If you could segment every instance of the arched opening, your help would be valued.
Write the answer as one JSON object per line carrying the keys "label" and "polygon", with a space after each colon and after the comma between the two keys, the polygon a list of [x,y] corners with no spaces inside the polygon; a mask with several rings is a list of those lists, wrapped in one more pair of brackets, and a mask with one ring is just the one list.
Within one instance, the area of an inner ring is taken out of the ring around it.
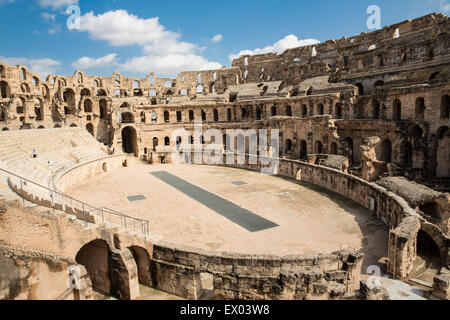
{"label": "arched opening", "polygon": [[302,116],[303,118],[307,118],[308,116],[308,109],[306,105],[302,105]]}
{"label": "arched opening", "polygon": [[291,139],[287,139],[285,143],[285,153],[287,154],[291,153],[291,152],[293,148],[293,144]]}
{"label": "arched opening", "polygon": [[373,92],[374,94],[376,90],[379,86],[380,87],[384,86],[384,82],[385,81],[379,80],[375,82],[373,86]]}
{"label": "arched opening", "polygon": [[133,256],[137,266],[138,276],[139,283],[148,286],[152,286],[152,283],[150,269],[150,256],[147,250],[141,247],[136,246],[132,246],[128,248],[131,252]]}
{"label": "arched opening", "polygon": [[35,104],[35,109],[36,121],[43,121],[43,113],[44,109],[43,107],[43,103],[41,99],[37,99],[37,100]]}
{"label": "arched opening", "polygon": [[97,91],[97,96],[107,96],[106,91],[101,89]]}
{"label": "arched opening", "polygon": [[203,109],[201,112],[202,117],[202,121],[206,121],[207,120],[207,116],[205,111]]}
{"label": "arched opening", "polygon": [[411,143],[410,143],[406,141],[401,145],[401,154],[400,152],[401,164],[405,167],[412,167],[413,163],[413,149]]}
{"label": "arched opening", "polygon": [[393,103],[393,120],[396,121],[401,121],[402,115],[402,107],[401,102],[399,99],[395,99]]}
{"label": "arched opening", "polygon": [[141,123],[146,123],[146,115],[144,111],[142,111],[140,115],[141,121]]}
{"label": "arched opening", "polygon": [[307,149],[307,142],[305,140],[301,140],[300,143],[300,159],[306,159],[308,154]]}
{"label": "arched opening", "polygon": [[261,107],[258,106],[256,109],[256,120],[261,120],[262,118],[262,112]]}
{"label": "arched opening", "polygon": [[427,265],[426,266],[427,268],[440,269],[441,265],[441,257],[439,248],[436,243],[427,233],[420,229],[417,236],[417,254],[418,258],[425,261]]}
{"label": "arched opening", "polygon": [[111,259],[111,253],[107,243],[103,240],[94,240],[81,248],[75,259],[77,263],[83,265],[86,269],[92,283],[93,289],[98,292],[108,295],[112,294]]}
{"label": "arched opening", "polygon": [[4,66],[2,65],[0,65],[0,77],[6,77],[6,71]]}
{"label": "arched opening", "polygon": [[134,123],[134,115],[132,113],[128,112],[125,112],[121,114],[121,121],[119,122],[124,123]]}
{"label": "arched opening", "polygon": [[317,109],[317,115],[324,115],[324,108],[323,104],[318,104]]}
{"label": "arched opening", "polygon": [[203,86],[202,85],[198,85],[196,89],[196,93],[198,94],[202,94],[203,92]]}
{"label": "arched opening", "polygon": [[292,107],[288,105],[286,107],[286,116],[287,116],[291,117],[292,115]]}
{"label": "arched opening", "polygon": [[446,120],[450,119],[450,96],[448,95],[444,95],[441,100],[441,113],[440,118],[444,120]]}
{"label": "arched opening", "polygon": [[414,138],[414,139],[418,139],[422,138],[424,133],[422,129],[419,125],[415,125],[408,128],[408,136]]}
{"label": "arched opening", "polygon": [[77,125],[73,123],[69,126],[72,128],[76,128],[77,126]]}
{"label": "arched opening", "polygon": [[167,111],[164,111],[164,121],[165,123],[169,123],[170,121],[170,116],[169,111],[165,110]]}
{"label": "arched opening", "polygon": [[373,103],[372,110],[372,119],[374,119],[375,120],[380,118],[380,105],[378,101],[374,101]]}
{"label": "arched opening", "polygon": [[340,119],[340,117],[341,119],[343,114],[342,111],[342,104],[340,103],[336,103],[335,108],[335,114],[336,118]]}
{"label": "arched opening", "polygon": [[81,97],[91,96],[90,90],[85,88],[86,89],[82,89],[81,92]]}
{"label": "arched opening", "polygon": [[364,87],[361,83],[357,83],[355,86],[358,88],[358,95],[360,96],[364,96]]}
{"label": "arched opening", "polygon": [[189,122],[193,122],[195,118],[194,117],[194,112],[193,110],[189,110]]}
{"label": "arched opening", "polygon": [[277,116],[277,107],[275,106],[274,105],[271,109],[271,116]]}
{"label": "arched opening", "polygon": [[138,157],[137,150],[138,152],[137,141],[137,135],[136,130],[132,127],[125,127],[122,131],[122,148],[123,152],[129,154],[133,154]]}
{"label": "arched opening", "polygon": [[390,141],[388,140],[384,140],[383,142],[376,147],[376,155],[378,160],[387,163],[391,163],[392,161],[392,145]]}
{"label": "arched opening", "polygon": [[338,153],[338,146],[336,142],[332,142],[330,148],[330,153],[333,155],[337,155]]}
{"label": "arched opening", "polygon": [[93,104],[92,101],[90,99],[86,99],[84,102],[84,112],[87,113],[91,113],[93,110],[93,106],[92,108]]}
{"label": "arched opening", "polygon": [[229,108],[227,110],[227,121],[232,121],[232,110],[233,109]]}
{"label": "arched opening", "polygon": [[416,99],[415,106],[415,120],[423,121],[425,117],[425,103],[424,98],[420,97]]}
{"label": "arched opening", "polygon": [[92,123],[88,123],[86,126],[87,131],[93,136],[94,136],[94,127]]}
{"label": "arched opening", "polygon": [[63,94],[63,98],[64,102],[66,102],[69,109],[69,110],[73,111],[76,109],[75,94],[75,93],[71,88],[64,90]]}
{"label": "arched opening", "polygon": [[133,96],[137,97],[141,97],[143,96],[143,92],[142,89],[134,89],[133,92]]}
{"label": "arched opening", "polygon": [[106,119],[107,117],[107,101],[105,99],[101,99],[99,103],[100,111],[100,119]]}
{"label": "arched opening", "polygon": [[315,153],[318,154],[323,154],[323,145],[321,141],[316,141],[315,144]]}
{"label": "arched opening", "polygon": [[158,148],[159,143],[159,139],[156,137],[154,137],[153,140],[153,150],[156,151],[157,146]]}
{"label": "arched opening", "polygon": [[1,98],[9,98],[10,96],[10,89],[9,84],[5,81],[0,81],[0,88]]}
{"label": "arched opening", "polygon": [[343,147],[344,151],[343,149],[344,156],[345,156],[349,159],[351,164],[355,163],[354,162],[354,147],[353,140],[350,138],[346,138],[344,141]]}
{"label": "arched opening", "polygon": [[165,137],[164,142],[165,146],[170,146],[170,137]]}
{"label": "arched opening", "polygon": [[419,205],[419,208],[424,214],[436,219],[441,219],[441,209],[438,203],[434,202],[430,202]]}
{"label": "arched opening", "polygon": [[217,109],[214,109],[213,112],[214,122],[218,122],[219,120],[219,114]]}

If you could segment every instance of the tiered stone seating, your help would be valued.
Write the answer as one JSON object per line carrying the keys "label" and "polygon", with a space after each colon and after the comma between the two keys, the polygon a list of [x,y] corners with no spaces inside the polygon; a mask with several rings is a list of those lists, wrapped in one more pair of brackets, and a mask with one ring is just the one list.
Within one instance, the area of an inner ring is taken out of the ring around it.
{"label": "tiered stone seating", "polygon": [[[49,129],[10,131],[0,132],[0,167],[6,170],[16,174],[48,188],[48,186],[54,173],[60,168],[74,166],[79,163],[107,156],[105,148],[83,128],[60,128],[56,129]],[[37,153],[37,159],[31,157],[34,149]]]}

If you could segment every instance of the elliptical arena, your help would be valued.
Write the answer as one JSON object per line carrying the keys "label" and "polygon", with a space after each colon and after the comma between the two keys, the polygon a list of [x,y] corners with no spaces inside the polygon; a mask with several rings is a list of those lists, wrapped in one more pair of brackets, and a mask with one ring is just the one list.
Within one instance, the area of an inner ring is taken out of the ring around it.
{"label": "elliptical arena", "polygon": [[[232,66],[216,70],[180,73],[176,79],[160,78],[152,72],[145,78],[130,78],[115,72],[111,77],[89,76],[78,70],[73,76],[50,75],[44,80],[23,66],[0,65],[0,177],[0,299],[93,299],[103,295],[123,299],[145,299],[149,287],[172,297],[195,299],[396,299],[380,280],[381,286],[366,281],[376,268],[399,283],[421,290],[428,299],[448,299],[450,294],[449,252],[450,180],[450,54],[449,17],[433,14],[361,35],[288,50],[281,54],[247,55],[233,61]],[[220,130],[223,158],[234,157],[234,161],[215,165],[172,162],[172,153],[190,150],[191,160],[214,142],[193,132],[197,121],[206,129]],[[280,155],[271,153],[270,138],[266,157],[250,152],[248,130],[279,130]],[[262,159],[278,162],[271,175],[261,175]],[[191,133],[186,139],[172,137],[179,128]],[[239,140],[247,142],[244,151],[233,148]],[[226,133],[230,129],[239,130],[234,137]]]}

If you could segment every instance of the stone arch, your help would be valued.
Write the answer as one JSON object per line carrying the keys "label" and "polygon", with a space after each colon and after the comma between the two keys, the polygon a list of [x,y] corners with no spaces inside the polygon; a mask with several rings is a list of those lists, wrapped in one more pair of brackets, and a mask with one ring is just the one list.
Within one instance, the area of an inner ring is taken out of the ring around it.
{"label": "stone arch", "polygon": [[307,144],[307,143],[305,140],[301,140],[300,143],[300,159],[306,159],[308,155]]}
{"label": "stone arch", "polygon": [[432,263],[435,262],[438,266],[439,270],[441,266],[447,264],[448,256],[448,246],[447,241],[442,235],[439,230],[432,225],[427,223],[422,223],[421,229],[419,231],[416,238],[417,244],[416,242],[417,254],[418,256],[422,256],[427,261]]}
{"label": "stone arch", "polygon": [[139,283],[150,287],[153,286],[151,275],[150,265],[150,256],[147,250],[142,247],[138,246],[132,246],[128,248],[131,252],[135,261],[137,266],[138,276]]}
{"label": "stone arch", "polygon": [[292,151],[293,147],[293,143],[291,139],[287,139],[285,142],[285,152],[286,154]]}
{"label": "stone arch", "polygon": [[124,112],[122,113],[121,114],[121,123],[134,123],[135,121],[133,113],[129,112]]}
{"label": "stone arch", "polygon": [[106,119],[107,117],[107,101],[105,99],[101,99],[99,103],[100,115],[100,119]]}
{"label": "stone arch", "polygon": [[164,114],[164,121],[165,123],[169,123],[170,121],[170,116],[169,111],[165,110],[163,114]]}
{"label": "stone arch", "polygon": [[84,97],[91,96],[91,93],[89,89],[85,88],[83,89],[82,89],[80,93],[81,97]]}
{"label": "stone arch", "polygon": [[9,98],[11,95],[11,88],[9,86],[8,82],[4,81],[0,81],[0,97],[3,98]]}
{"label": "stone arch", "polygon": [[66,88],[63,92],[63,101],[66,102],[70,111],[74,111],[76,109],[76,105],[75,94],[74,90],[70,88]]}
{"label": "stone arch", "polygon": [[335,106],[335,114],[336,118],[340,119],[343,116],[342,105],[341,103],[336,103]]}
{"label": "stone arch", "polygon": [[277,107],[276,106],[272,106],[271,111],[271,116],[277,116]]}
{"label": "stone arch", "polygon": [[425,101],[423,97],[420,97],[416,99],[415,104],[415,120],[418,120],[423,121],[425,118],[425,109],[426,109],[425,105]]}
{"label": "stone arch", "polygon": [[92,282],[93,289],[106,295],[112,295],[112,284],[111,251],[105,240],[94,240],[83,246],[78,252],[75,259],[77,263],[83,265],[86,269],[89,276]]}
{"label": "stone arch", "polygon": [[318,141],[315,142],[315,148],[314,152],[317,154],[322,154],[324,153],[323,146],[322,142],[318,140]]}
{"label": "stone arch", "polygon": [[303,104],[302,107],[302,116],[303,118],[307,118],[308,116],[308,110],[307,106]]}
{"label": "stone arch", "polygon": [[440,118],[444,120],[448,120],[450,117],[450,96],[448,95],[444,95],[441,99],[441,111]]}
{"label": "stone arch", "polygon": [[94,136],[94,127],[92,123],[88,123],[86,126],[86,130],[93,136]]}
{"label": "stone arch", "polygon": [[317,115],[324,115],[324,105],[320,103],[320,104],[317,105]]}
{"label": "stone arch", "polygon": [[360,96],[364,96],[364,87],[361,83],[358,83],[354,85],[358,88],[358,95]]}
{"label": "stone arch", "polygon": [[375,149],[377,158],[380,161],[387,163],[391,163],[392,161],[392,145],[390,141],[388,140],[384,140],[383,142],[377,145]]}
{"label": "stone arch", "polygon": [[97,90],[97,96],[107,96],[106,91],[102,89],[98,89],[100,90]]}
{"label": "stone arch", "polygon": [[407,167],[412,167],[413,163],[413,149],[411,143],[407,141],[404,141],[401,146],[400,157],[400,161],[402,166]]}
{"label": "stone arch", "polygon": [[396,121],[401,121],[402,117],[402,105],[400,100],[399,99],[395,99],[393,103],[393,120]]}
{"label": "stone arch", "polygon": [[164,139],[164,145],[166,146],[170,146],[170,137],[166,136]]}
{"label": "stone arch", "polygon": [[138,148],[137,137],[137,133],[135,128],[130,126],[126,126],[122,131],[122,148],[123,152],[129,154],[133,154],[138,157]]}
{"label": "stone arch", "polygon": [[292,112],[292,107],[289,105],[287,105],[286,108],[286,116],[292,117],[293,113]]}
{"label": "stone arch", "polygon": [[156,151],[156,149],[159,145],[159,139],[156,137],[155,137],[151,140],[153,140],[153,150]]}
{"label": "stone arch", "polygon": [[0,64],[0,77],[5,78],[6,76],[6,69],[4,65]]}
{"label": "stone arch", "polygon": [[408,128],[408,136],[413,138],[415,139],[419,139],[423,137],[424,132],[422,128],[418,125],[413,125]]}
{"label": "stone arch", "polygon": [[338,144],[336,142],[332,142],[330,146],[330,154],[335,155],[339,154],[338,153]]}
{"label": "stone arch", "polygon": [[92,113],[93,111],[93,104],[91,99],[86,99],[84,102],[84,112],[87,113]]}

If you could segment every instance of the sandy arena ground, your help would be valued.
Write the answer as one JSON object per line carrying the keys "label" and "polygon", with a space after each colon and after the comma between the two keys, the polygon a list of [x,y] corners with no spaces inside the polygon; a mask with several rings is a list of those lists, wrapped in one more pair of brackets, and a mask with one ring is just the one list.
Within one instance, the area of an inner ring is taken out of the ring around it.
{"label": "sandy arena ground", "polygon": [[[374,264],[382,257],[387,257],[388,229],[361,207],[357,204],[339,196],[310,185],[285,178],[262,175],[257,172],[220,167],[181,165],[153,165],[137,164],[127,168],[119,169],[90,179],[67,190],[67,194],[98,207],[107,207],[131,216],[150,220],[150,231],[152,235],[159,235],[162,240],[172,243],[210,250],[255,254],[292,255],[308,253],[326,253],[349,247],[362,250],[366,255],[365,265]],[[255,233],[251,233],[149,174],[155,171],[166,171],[199,187],[211,192],[279,225],[279,227]],[[128,196],[143,195],[148,199],[130,203]],[[242,181],[249,184],[240,186],[232,185],[233,181]]]}

